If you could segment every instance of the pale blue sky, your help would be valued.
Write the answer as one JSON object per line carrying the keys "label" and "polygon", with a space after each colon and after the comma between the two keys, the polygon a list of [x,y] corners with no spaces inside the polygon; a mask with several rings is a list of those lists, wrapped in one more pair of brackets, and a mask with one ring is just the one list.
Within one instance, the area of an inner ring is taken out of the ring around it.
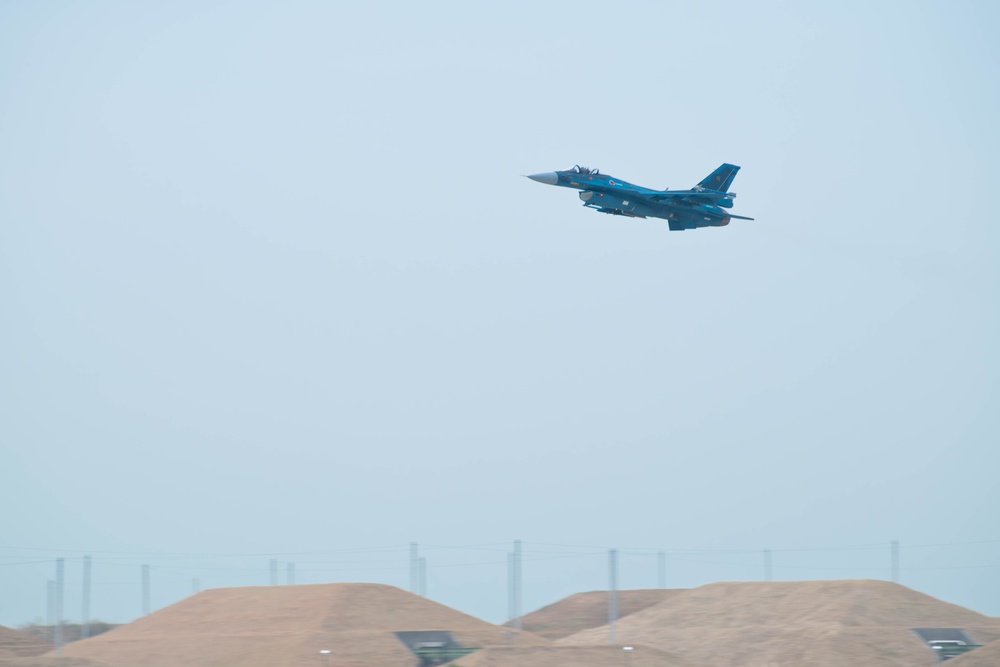
{"label": "pale blue sky", "polygon": [[[298,581],[371,580],[407,586],[406,543],[426,545],[430,597],[496,622],[506,615],[505,553],[514,538],[526,542],[525,609],[606,584],[603,549],[620,547],[623,587],[656,586],[655,561],[637,549],[670,550],[670,587],[762,577],[760,549],[819,549],[775,552],[775,578],[888,577],[889,541],[903,543],[903,584],[992,615],[1000,615],[1000,531],[996,529],[1000,277],[997,202],[1000,100],[1000,9],[988,2],[691,3],[349,3],[294,2],[0,2],[0,438],[0,624],[43,618],[53,558],[95,554],[93,615],[126,621],[139,613],[139,563],[154,565],[153,606],[177,601],[199,576],[203,586],[266,583],[269,556],[298,562]],[[647,187],[690,187],[722,162],[739,163],[737,213],[757,218],[722,228],[672,234],[661,221],[620,220],[582,209],[574,193],[528,181],[519,175],[586,164]],[[67,563],[67,618],[79,618],[80,560]],[[429,549],[430,545],[477,545],[487,550]]]}

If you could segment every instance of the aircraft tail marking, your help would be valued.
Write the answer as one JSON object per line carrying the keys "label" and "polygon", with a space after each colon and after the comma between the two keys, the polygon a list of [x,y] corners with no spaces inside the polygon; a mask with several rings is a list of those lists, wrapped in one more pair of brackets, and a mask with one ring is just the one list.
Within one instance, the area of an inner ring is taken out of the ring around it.
{"label": "aircraft tail marking", "polygon": [[741,167],[726,163],[723,164],[698,183],[698,187],[725,193],[729,190],[736,175]]}

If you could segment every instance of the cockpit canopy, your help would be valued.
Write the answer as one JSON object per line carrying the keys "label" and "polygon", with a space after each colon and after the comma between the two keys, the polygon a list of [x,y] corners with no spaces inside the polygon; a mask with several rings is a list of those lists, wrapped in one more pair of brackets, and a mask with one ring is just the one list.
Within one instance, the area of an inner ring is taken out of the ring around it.
{"label": "cockpit canopy", "polygon": [[574,165],[572,172],[587,175],[597,175],[600,173],[598,169],[591,169],[587,167],[582,167],[579,165]]}

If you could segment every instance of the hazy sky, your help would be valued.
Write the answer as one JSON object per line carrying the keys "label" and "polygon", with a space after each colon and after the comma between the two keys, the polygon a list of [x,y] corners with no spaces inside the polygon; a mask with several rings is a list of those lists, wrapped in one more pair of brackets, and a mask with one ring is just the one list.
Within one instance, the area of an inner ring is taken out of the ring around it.
{"label": "hazy sky", "polygon": [[[121,622],[140,614],[140,564],[152,565],[152,606],[163,607],[202,587],[267,584],[269,558],[295,562],[299,583],[349,580],[408,585],[408,542],[420,542],[432,598],[495,622],[507,614],[506,551],[524,539],[525,611],[573,592],[607,587],[606,548],[620,547],[622,587],[656,587],[656,551],[667,551],[669,587],[763,578],[762,549],[772,548],[775,579],[890,577],[889,542],[901,542],[902,584],[991,615],[1000,615],[1000,453],[1000,217],[995,213],[1000,151],[1000,8],[993,2],[411,2],[198,2],[0,2],[0,563],[0,625],[43,619],[55,557],[66,557],[66,618],[80,619],[81,555],[94,555],[93,616]],[[757,218],[717,229],[670,233],[664,221],[611,218],[582,208],[576,194],[520,177],[582,164],[649,187],[688,188],[724,161],[741,165],[735,213]]]}

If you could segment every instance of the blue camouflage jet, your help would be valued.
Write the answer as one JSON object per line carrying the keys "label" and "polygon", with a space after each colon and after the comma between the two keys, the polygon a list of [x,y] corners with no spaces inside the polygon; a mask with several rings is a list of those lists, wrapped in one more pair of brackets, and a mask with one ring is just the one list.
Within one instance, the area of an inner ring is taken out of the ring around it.
{"label": "blue camouflage jet", "polygon": [[754,220],[748,217],[735,215],[726,210],[732,207],[736,194],[728,191],[740,167],[730,164],[723,164],[690,190],[655,190],[635,185],[578,165],[569,170],[535,174],[526,176],[537,182],[580,190],[579,196],[585,206],[607,214],[639,218],[653,217],[667,219],[670,230],[677,231],[707,227],[719,227],[728,225],[731,219]]}

